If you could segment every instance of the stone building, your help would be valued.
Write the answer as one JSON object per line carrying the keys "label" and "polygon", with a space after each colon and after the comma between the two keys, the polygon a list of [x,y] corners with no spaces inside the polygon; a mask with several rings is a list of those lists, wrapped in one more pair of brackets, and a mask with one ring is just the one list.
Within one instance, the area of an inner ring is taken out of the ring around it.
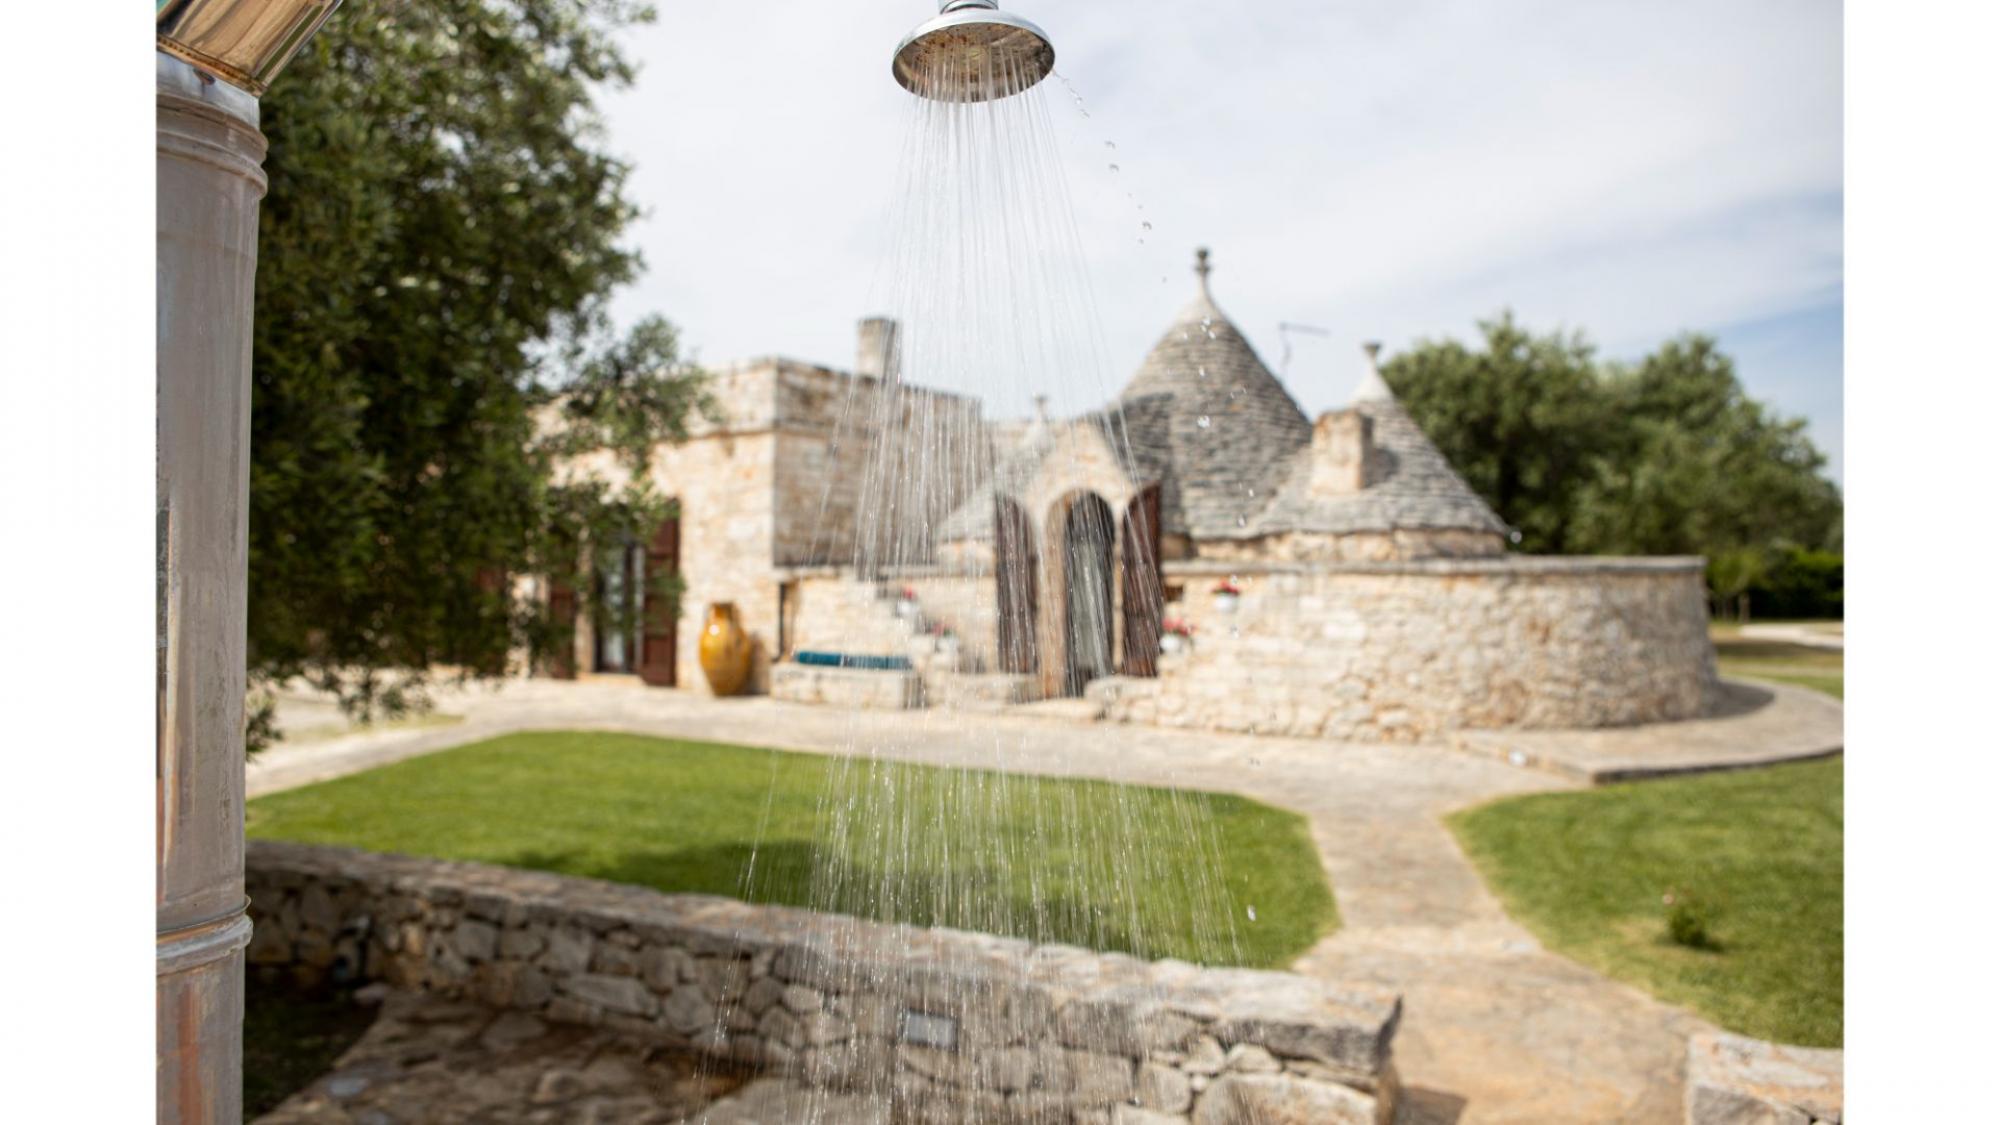
{"label": "stone building", "polygon": [[[677,502],[678,514],[646,541],[597,546],[593,553],[601,597],[634,610],[621,616],[637,623],[627,633],[595,628],[588,614],[577,614],[574,656],[541,672],[566,677],[633,675],[654,686],[705,689],[696,650],[703,613],[710,604],[733,603],[752,639],[751,692],[768,690],[770,664],[788,648],[786,600],[793,571],[853,561],[861,551],[857,509],[871,481],[902,479],[909,472],[888,454],[920,448],[930,434],[984,430],[978,403],[946,392],[895,386],[888,373],[893,359],[893,325],[885,320],[863,321],[858,369],[852,374],[775,357],[733,363],[711,371],[715,416],[694,418],[689,441],[658,446],[649,465],[654,489]],[[650,572],[675,571],[683,583],[680,614],[672,616],[641,604]],[[949,484],[961,471],[910,495],[907,502],[936,510],[916,512],[911,522],[936,521],[968,487]],[[603,452],[573,460],[565,471],[623,484],[628,470],[610,453]],[[560,611],[576,606],[575,592],[552,591]]]}
{"label": "stone building", "polygon": [[[984,424],[974,402],[897,381],[893,325],[864,321],[863,360],[854,376],[772,360],[730,369],[721,380],[743,419],[662,454],[656,484],[684,502],[677,563],[687,580],[686,623],[710,600],[734,600],[760,649],[754,689],[802,700],[881,706],[1000,705],[1075,695],[1112,719],[1339,738],[1408,740],[1463,728],[1595,726],[1690,717],[1705,708],[1715,682],[1699,559],[1534,559],[1507,553],[1508,527],[1458,476],[1381,380],[1370,345],[1349,405],[1310,420],[1213,299],[1206,252],[1199,254],[1197,296],[1177,315],[1112,404],[1078,418]],[[692,628],[675,636],[680,668],[692,668]],[[597,640],[594,668],[615,671]]]}

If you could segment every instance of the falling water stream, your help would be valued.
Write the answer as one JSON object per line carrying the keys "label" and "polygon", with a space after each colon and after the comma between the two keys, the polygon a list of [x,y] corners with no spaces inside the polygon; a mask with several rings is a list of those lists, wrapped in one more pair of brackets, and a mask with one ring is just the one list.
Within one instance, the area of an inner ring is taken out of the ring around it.
{"label": "falling water stream", "polygon": [[[893,183],[892,222],[873,299],[899,326],[882,379],[849,379],[813,531],[815,554],[836,565],[877,627],[908,650],[937,683],[1028,684],[1035,693],[1062,697],[1132,660],[1132,628],[1158,630],[1158,504],[1147,510],[1133,486],[1147,484],[1115,394],[1064,167],[1066,138],[1051,101],[1081,97],[1007,53],[942,54],[913,77],[907,137]],[[994,704],[939,693],[892,724],[879,711],[850,711],[845,750],[830,770],[803,875],[840,998],[880,997],[902,1013],[901,1042],[923,1043],[925,1014],[965,1012],[975,967],[939,963],[939,946],[922,958],[872,956],[881,919],[1025,939],[995,948],[999,975],[1029,972],[1030,947],[1055,944],[1214,964],[1239,964],[1238,927],[1255,924],[1254,911],[1230,906],[1210,803],[1195,793],[1148,794],[1115,784],[1048,784],[1045,774],[1104,779],[1117,770],[1057,724],[993,719]],[[1105,403],[1083,419],[1038,418],[997,428],[979,407],[1047,400]],[[782,877],[786,859],[761,843],[745,882]],[[858,1093],[884,1107],[911,1094],[887,1080]],[[1151,597],[1152,625],[1126,623],[1126,609]],[[990,982],[997,963],[984,958],[977,972]],[[810,1121],[836,1121],[816,1102]],[[1021,1108],[1009,1120],[1042,1120]]]}

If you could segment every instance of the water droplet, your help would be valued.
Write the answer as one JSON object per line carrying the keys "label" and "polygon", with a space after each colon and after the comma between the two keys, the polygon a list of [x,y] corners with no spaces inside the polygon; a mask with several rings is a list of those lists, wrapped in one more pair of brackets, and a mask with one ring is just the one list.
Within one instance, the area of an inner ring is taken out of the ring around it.
{"label": "water droplet", "polygon": [[1239,528],[1246,527],[1247,525],[1247,518],[1242,515],[1238,515],[1236,519],[1236,523]]}
{"label": "water droplet", "polygon": [[1253,486],[1252,488],[1247,489],[1247,495],[1252,498],[1256,498],[1257,492]]}
{"label": "water droplet", "polygon": [[1202,328],[1206,330],[1210,329],[1212,322],[1212,318],[1207,317],[1203,317],[1200,323]]}
{"label": "water droplet", "polygon": [[1211,424],[1211,418],[1207,415],[1200,415],[1197,420],[1197,424],[1199,428],[1205,429],[1209,428]]}
{"label": "water droplet", "polygon": [[1247,905],[1246,910],[1247,916],[1249,921],[1254,922],[1257,920],[1257,914],[1254,905]]}
{"label": "water droplet", "polygon": [[1235,638],[1240,637],[1240,627],[1232,626],[1230,630],[1230,637]]}
{"label": "water droplet", "polygon": [[1154,228],[1150,221],[1142,221],[1141,226],[1143,230],[1150,231]]}
{"label": "water droplet", "polygon": [[1110,172],[1117,173],[1121,170],[1119,165],[1115,163],[1112,163],[1108,165]]}
{"label": "water droplet", "polygon": [[1208,373],[1207,372],[1205,366],[1198,366],[1198,378],[1206,378]]}
{"label": "water droplet", "polygon": [[1107,150],[1116,151],[1117,146],[1113,141],[1107,140],[1104,143]]}

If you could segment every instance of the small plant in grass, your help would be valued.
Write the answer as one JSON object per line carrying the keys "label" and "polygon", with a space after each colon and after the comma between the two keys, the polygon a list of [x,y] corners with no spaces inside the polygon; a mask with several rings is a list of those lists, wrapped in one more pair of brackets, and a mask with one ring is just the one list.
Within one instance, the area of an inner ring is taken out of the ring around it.
{"label": "small plant in grass", "polygon": [[1706,901],[1684,889],[1670,889],[1662,895],[1667,937],[1673,944],[1691,949],[1708,951],[1717,950],[1720,946],[1713,933],[1713,911]]}

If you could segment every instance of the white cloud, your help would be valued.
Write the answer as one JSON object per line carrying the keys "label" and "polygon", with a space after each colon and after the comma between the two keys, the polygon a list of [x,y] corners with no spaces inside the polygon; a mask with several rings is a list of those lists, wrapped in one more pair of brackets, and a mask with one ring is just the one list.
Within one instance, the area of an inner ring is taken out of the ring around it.
{"label": "white cloud", "polygon": [[[1429,0],[1333,5],[1295,0],[1236,6],[1189,0],[1016,0],[1015,9],[1050,30],[1061,71],[1088,100],[1086,120],[1051,86],[1110,365],[1111,394],[1189,293],[1188,252],[1197,243],[1215,248],[1217,297],[1275,366],[1280,320],[1326,326],[1332,341],[1301,341],[1287,381],[1310,411],[1336,404],[1352,381],[1354,341],[1470,333],[1473,319],[1512,305],[1531,325],[1584,327],[1613,354],[1632,354],[1681,329],[1716,331],[1838,303],[1841,278],[1841,11],[1831,0],[1760,0],[1756,3]],[[933,8],[921,0],[670,5],[631,44],[646,68],[636,89],[609,102],[613,146],[636,161],[635,194],[654,210],[634,231],[652,270],[619,304],[627,317],[657,310],[678,322],[709,360],[775,352],[844,366],[891,236],[885,225],[911,105],[887,74],[892,46]],[[1825,444],[1838,447],[1838,394],[1794,395],[1796,369],[1766,388],[1746,356],[1745,381],[1790,409],[1810,409]],[[1156,228],[1142,248],[1131,190]],[[1818,377],[1838,386],[1838,348],[1830,348]],[[1121,174],[1105,170],[1103,141],[1116,141]]]}

